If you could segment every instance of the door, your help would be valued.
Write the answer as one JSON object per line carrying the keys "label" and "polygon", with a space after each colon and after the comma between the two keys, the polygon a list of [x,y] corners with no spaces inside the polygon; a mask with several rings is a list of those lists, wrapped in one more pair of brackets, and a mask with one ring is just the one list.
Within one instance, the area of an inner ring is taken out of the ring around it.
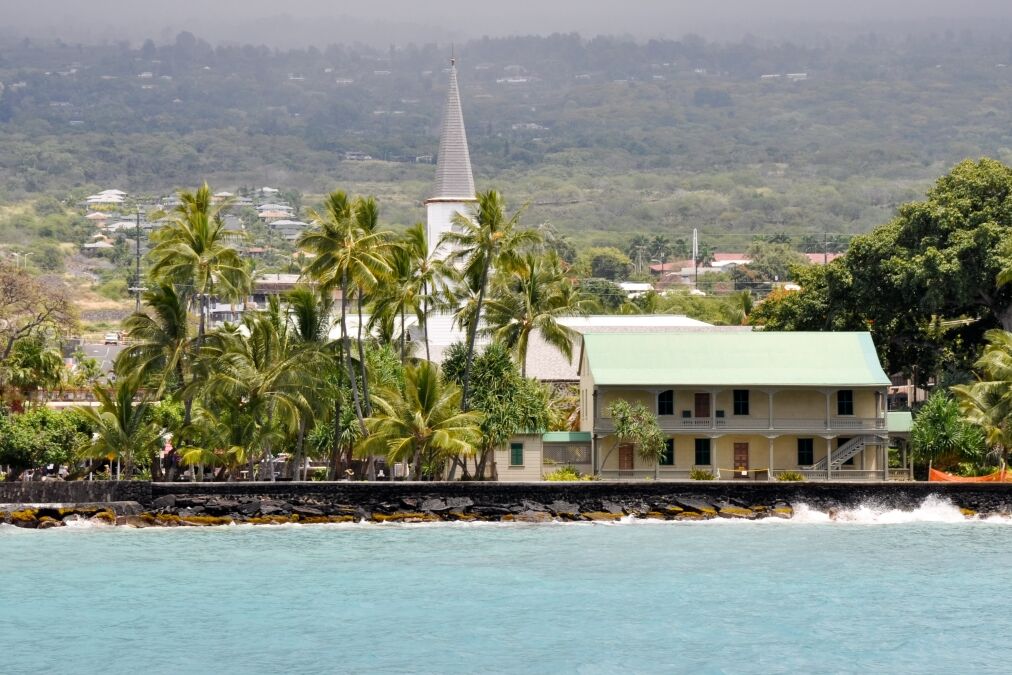
{"label": "door", "polygon": [[633,446],[629,444],[624,444],[619,446],[619,471],[633,471],[634,467],[634,463]]}
{"label": "door", "polygon": [[696,393],[694,396],[694,418],[709,418],[711,414],[710,409],[710,395],[707,393]]}
{"label": "door", "polygon": [[733,448],[734,469],[735,469],[734,475],[736,479],[747,479],[749,476],[748,470],[749,466],[749,443],[734,443]]}

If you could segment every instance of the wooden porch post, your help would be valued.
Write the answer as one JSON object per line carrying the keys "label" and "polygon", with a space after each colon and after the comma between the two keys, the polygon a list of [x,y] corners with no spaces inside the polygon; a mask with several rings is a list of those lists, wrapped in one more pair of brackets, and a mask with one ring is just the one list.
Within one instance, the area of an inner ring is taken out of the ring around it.
{"label": "wooden porch post", "polygon": [[767,472],[768,480],[773,480],[773,455],[774,437],[770,436],[768,439],[768,463]]}
{"label": "wooden porch post", "polygon": [[774,429],[774,405],[773,398],[776,390],[767,390],[768,400],[768,414],[769,422],[768,427],[770,430]]}
{"label": "wooden porch post", "polygon": [[[828,437],[826,438],[827,450],[827,456],[826,473],[827,481],[831,480],[832,462],[832,452],[833,454],[832,445],[832,438]],[[828,397],[827,399],[827,407],[828,405]]]}
{"label": "wooden porch post", "polygon": [[882,466],[883,480],[888,482],[889,476],[889,468],[888,464],[889,454],[889,449],[888,436],[884,439],[880,439],[881,445],[881,455],[883,464]]}
{"label": "wooden porch post", "polygon": [[827,390],[823,391],[826,399],[825,414],[825,427],[828,431],[831,425],[831,406],[830,402],[831,396],[831,391]]}

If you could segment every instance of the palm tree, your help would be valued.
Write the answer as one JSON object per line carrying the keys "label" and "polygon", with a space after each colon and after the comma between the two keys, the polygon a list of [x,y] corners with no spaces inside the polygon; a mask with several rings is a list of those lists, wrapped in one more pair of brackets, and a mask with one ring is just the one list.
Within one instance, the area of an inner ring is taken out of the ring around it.
{"label": "palm tree", "polygon": [[413,311],[423,336],[426,360],[431,360],[427,327],[429,314],[432,310],[445,304],[450,290],[450,280],[454,278],[454,269],[438,256],[438,249],[430,254],[424,223],[417,223],[408,229],[391,250],[391,281],[376,301],[376,322],[387,322],[397,316],[400,321],[400,336],[402,360],[406,357],[406,341],[405,314]]}
{"label": "palm tree", "polygon": [[15,342],[7,359],[0,363],[0,383],[7,381],[17,389],[26,400],[30,400],[33,393],[39,391],[45,393],[57,389],[63,383],[66,370],[60,353],[48,347],[41,335],[22,339]]}
{"label": "palm tree", "polygon": [[156,451],[160,430],[150,421],[149,405],[146,400],[134,401],[140,387],[137,379],[128,377],[117,380],[111,393],[102,387],[95,387],[94,392],[99,404],[98,408],[80,407],[80,414],[95,428],[95,435],[91,442],[82,449],[82,456],[93,459],[122,460],[123,470],[129,479],[132,475],[135,458],[139,453]]}
{"label": "palm tree", "polygon": [[556,348],[571,361],[573,341],[578,333],[558,322],[559,317],[583,313],[583,304],[570,281],[563,274],[559,258],[553,250],[541,255],[527,252],[518,268],[499,277],[493,285],[492,297],[487,301],[487,320],[489,333],[515,352],[522,376],[526,377],[527,354],[530,335],[535,331],[549,344]]}
{"label": "palm tree", "polygon": [[481,440],[480,424],[482,417],[479,412],[461,412],[461,391],[455,384],[443,382],[437,365],[423,360],[416,366],[406,368],[404,391],[388,390],[376,397],[376,414],[367,420],[369,434],[356,446],[356,454],[363,456],[383,454],[391,465],[397,462],[410,461],[413,467],[413,479],[421,480],[424,469],[431,472],[451,458],[474,455]]}
{"label": "palm tree", "polygon": [[[245,316],[241,325],[213,333],[204,354],[209,376],[203,387],[206,396],[211,400],[227,404],[238,401],[246,413],[252,417],[256,432],[251,443],[257,443],[264,470],[274,480],[272,449],[283,430],[294,432],[298,427],[302,415],[311,415],[310,401],[319,385],[316,364],[308,357],[309,351],[299,348],[287,326],[277,298],[272,298],[267,311]],[[250,475],[252,480],[254,455],[250,453],[248,459]]]}
{"label": "palm tree", "polygon": [[521,230],[517,228],[522,208],[507,218],[502,197],[496,190],[477,194],[477,204],[470,218],[459,213],[452,219],[458,230],[445,233],[439,244],[449,244],[452,249],[447,261],[460,265],[466,293],[474,298],[474,312],[465,319],[468,332],[467,355],[462,387],[462,406],[466,411],[471,365],[473,359],[475,340],[481,321],[481,311],[492,267],[504,272],[513,268],[519,263],[522,247],[540,242],[540,237],[535,230]]}
{"label": "palm tree", "polygon": [[1001,469],[1005,468],[1012,445],[1012,333],[998,329],[993,329],[984,333],[988,343],[975,365],[979,373],[977,382],[952,387],[964,417],[982,430],[993,457],[1000,461]]}
{"label": "palm tree", "polygon": [[155,279],[178,284],[190,291],[199,303],[198,347],[203,342],[210,298],[216,293],[228,298],[239,298],[248,292],[250,281],[249,270],[232,244],[244,235],[241,231],[226,229],[221,213],[230,204],[226,201],[214,204],[210,189],[205,182],[195,193],[183,191],[179,194],[180,204],[174,211],[175,217],[171,222],[153,235],[156,244],[149,254],[152,261],[151,274]]}
{"label": "palm tree", "polygon": [[161,283],[145,292],[143,296],[144,305],[151,311],[134,313],[124,321],[123,327],[132,342],[117,357],[116,369],[118,373],[138,377],[143,383],[154,377],[158,383],[155,398],[160,398],[171,384],[176,391],[186,386],[186,376],[193,358],[192,345],[189,333],[190,328],[185,298],[172,283]]}
{"label": "palm tree", "polygon": [[346,321],[349,297],[352,285],[364,288],[372,287],[378,283],[380,276],[391,272],[385,254],[387,234],[382,232],[366,232],[362,230],[353,204],[344,192],[336,191],[327,196],[322,213],[312,212],[311,216],[318,226],[302,235],[297,243],[300,248],[316,255],[306,270],[306,274],[317,281],[323,290],[341,288],[341,352],[351,389],[354,406],[361,430],[365,431],[363,407],[359,392],[357,378],[352,366],[350,341]]}
{"label": "palm tree", "polygon": [[[334,302],[328,293],[304,286],[298,286],[287,294],[288,309],[293,337],[307,362],[320,371],[330,370],[332,359],[336,356],[329,335]],[[308,415],[301,415],[300,420],[295,455],[290,465],[293,479],[298,479],[298,468],[303,462],[305,442],[309,419]],[[323,408],[315,397],[311,402],[314,414],[324,413]],[[339,392],[334,392],[335,398],[339,397]],[[339,408],[336,414],[340,414]]]}

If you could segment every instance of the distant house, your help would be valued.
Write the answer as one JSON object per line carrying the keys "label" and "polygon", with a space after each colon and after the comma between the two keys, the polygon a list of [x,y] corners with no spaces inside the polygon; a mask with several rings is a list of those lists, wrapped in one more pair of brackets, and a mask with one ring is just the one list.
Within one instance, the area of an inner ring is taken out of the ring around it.
{"label": "distant house", "polygon": [[619,282],[618,285],[628,298],[633,299],[640,297],[654,290],[653,285],[649,283],[627,282]]}
{"label": "distant house", "polygon": [[113,244],[103,240],[93,242],[82,245],[82,251],[86,253],[97,253],[115,248]]}
{"label": "distant house", "polygon": [[295,241],[304,231],[310,227],[308,223],[286,219],[271,221],[268,226],[274,231],[281,235],[287,241]]}
{"label": "distant house", "polygon": [[746,265],[752,262],[752,258],[745,253],[733,252],[719,252],[713,254],[713,259],[709,266],[720,270],[734,266],[741,266]]}
{"label": "distant house", "polygon": [[804,254],[810,262],[810,263],[818,265],[829,263],[843,256],[843,253],[830,253],[826,254],[820,253],[806,253]]}

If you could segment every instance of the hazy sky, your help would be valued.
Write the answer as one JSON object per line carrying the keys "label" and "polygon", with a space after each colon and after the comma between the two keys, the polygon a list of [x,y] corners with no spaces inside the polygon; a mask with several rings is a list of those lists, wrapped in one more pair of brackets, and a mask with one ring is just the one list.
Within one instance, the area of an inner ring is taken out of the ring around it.
{"label": "hazy sky", "polygon": [[747,32],[778,37],[815,30],[824,32],[880,29],[895,32],[922,27],[983,27],[1007,32],[1012,24],[1012,0],[695,0],[367,0],[363,2],[313,0],[9,0],[0,0],[0,32],[21,36],[58,37],[71,41],[127,40],[138,42],[147,37],[164,42],[183,29],[212,41],[254,42],[283,47],[361,40],[378,44],[413,42],[441,42],[472,37],[578,31],[587,36],[598,34],[627,34],[639,37],[677,37],[692,31],[714,38],[735,38]]}

